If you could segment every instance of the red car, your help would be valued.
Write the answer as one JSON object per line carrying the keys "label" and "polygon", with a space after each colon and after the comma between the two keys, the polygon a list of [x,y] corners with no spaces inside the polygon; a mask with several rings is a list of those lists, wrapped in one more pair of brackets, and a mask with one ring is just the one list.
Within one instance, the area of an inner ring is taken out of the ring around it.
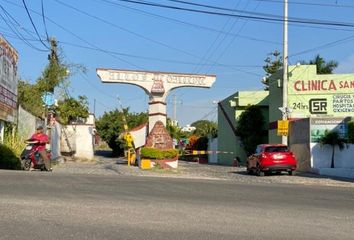
{"label": "red car", "polygon": [[282,171],[287,171],[289,175],[292,175],[293,171],[296,170],[297,162],[294,154],[290,151],[286,145],[280,144],[262,144],[257,146],[256,153],[250,156],[247,160],[247,173],[254,173],[259,176],[264,176],[266,172],[275,172],[279,173]]}

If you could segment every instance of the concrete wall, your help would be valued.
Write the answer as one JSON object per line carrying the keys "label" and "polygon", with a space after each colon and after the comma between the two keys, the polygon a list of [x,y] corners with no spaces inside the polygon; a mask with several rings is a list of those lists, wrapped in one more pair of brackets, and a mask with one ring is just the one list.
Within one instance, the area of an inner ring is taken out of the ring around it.
{"label": "concrete wall", "polygon": [[60,141],[60,148],[62,153],[69,154],[74,153],[76,150],[76,134],[75,127],[76,126],[72,125],[61,126]]}
{"label": "concrete wall", "polygon": [[[310,145],[312,153],[311,162],[311,166],[316,170],[318,170],[322,168],[330,168],[332,153],[332,147],[328,145],[321,146],[321,144],[317,143],[311,143]],[[344,148],[341,152],[336,146],[335,150],[334,161],[335,168],[341,168],[354,169],[354,144],[348,144],[348,148]]]}
{"label": "concrete wall", "polygon": [[71,125],[61,126],[61,130],[60,149],[63,154],[69,155],[73,154],[73,156],[77,158],[88,159],[94,159],[94,125],[88,124],[78,124],[76,125]]}
{"label": "concrete wall", "polygon": [[42,120],[34,116],[30,113],[25,110],[20,106],[19,105],[18,114],[18,123],[17,128],[18,126],[18,132],[19,136],[25,139],[27,139],[31,137],[31,136],[35,131],[37,126],[39,125],[43,125],[44,123]]}
{"label": "concrete wall", "polygon": [[79,158],[88,159],[93,159],[94,157],[94,140],[93,135],[94,137],[93,130],[93,126],[91,125],[78,125],[74,128],[76,128],[76,139],[75,137],[76,144],[76,148],[75,157]]}
{"label": "concrete wall", "polygon": [[57,121],[52,127],[50,130],[51,146],[52,159],[54,160],[60,157],[61,155],[60,143],[61,137],[61,126]]}
{"label": "concrete wall", "polygon": [[311,151],[309,141],[310,143],[310,121],[307,117],[307,119],[302,119],[290,122],[289,131],[289,146],[291,151],[295,154],[297,161],[297,171],[311,171]]}

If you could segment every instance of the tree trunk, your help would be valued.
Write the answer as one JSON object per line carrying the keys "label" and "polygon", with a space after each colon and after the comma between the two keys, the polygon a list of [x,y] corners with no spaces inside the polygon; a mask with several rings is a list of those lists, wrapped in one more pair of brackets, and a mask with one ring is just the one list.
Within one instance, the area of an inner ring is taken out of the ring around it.
{"label": "tree trunk", "polygon": [[335,150],[335,146],[332,146],[332,155],[331,164],[331,168],[334,168],[334,158]]}

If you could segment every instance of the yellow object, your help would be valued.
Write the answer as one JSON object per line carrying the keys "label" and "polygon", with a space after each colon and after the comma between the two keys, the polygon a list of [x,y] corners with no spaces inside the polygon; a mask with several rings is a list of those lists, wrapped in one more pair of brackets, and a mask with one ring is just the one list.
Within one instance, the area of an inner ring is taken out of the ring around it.
{"label": "yellow object", "polygon": [[289,121],[287,120],[278,120],[277,125],[278,125],[277,130],[277,135],[280,136],[286,136],[288,135],[289,127]]}
{"label": "yellow object", "polygon": [[128,165],[129,167],[132,163],[134,166],[136,159],[136,155],[134,149],[128,149],[127,152],[127,157]]}
{"label": "yellow object", "polygon": [[147,159],[142,159],[140,164],[140,168],[143,169],[151,169],[151,160]]}

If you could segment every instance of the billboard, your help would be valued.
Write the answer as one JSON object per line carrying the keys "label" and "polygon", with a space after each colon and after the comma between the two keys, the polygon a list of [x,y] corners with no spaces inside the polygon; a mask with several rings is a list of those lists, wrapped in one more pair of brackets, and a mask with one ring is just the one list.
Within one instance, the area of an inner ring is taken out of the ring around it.
{"label": "billboard", "polygon": [[18,55],[16,51],[5,39],[0,36],[0,120],[3,120],[13,122],[16,116],[17,100],[17,86],[18,82],[17,77],[17,67]]}
{"label": "billboard", "polygon": [[306,65],[302,66],[293,66],[290,68],[291,76],[288,85],[288,105],[292,110],[291,118],[301,118],[313,116],[319,116],[317,117],[326,116],[337,117],[354,116],[354,74],[316,74],[316,65]]}
{"label": "billboard", "polygon": [[342,118],[330,118],[326,117],[328,118],[311,118],[310,123],[310,132],[311,142],[314,143],[318,143],[323,136],[325,135],[326,131],[337,131],[339,134],[341,138],[347,139],[348,137],[348,123],[351,119],[350,117]]}

